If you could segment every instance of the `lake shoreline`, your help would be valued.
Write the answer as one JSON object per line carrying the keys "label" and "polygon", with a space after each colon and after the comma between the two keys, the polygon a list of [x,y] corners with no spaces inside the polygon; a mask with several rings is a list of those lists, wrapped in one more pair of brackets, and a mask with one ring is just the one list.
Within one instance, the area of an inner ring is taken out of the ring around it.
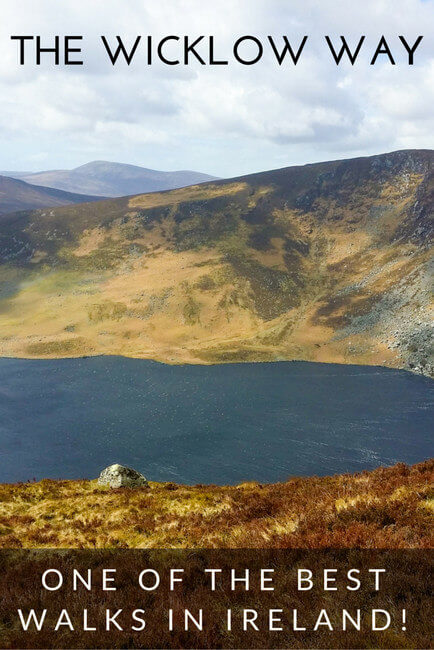
{"label": "lake shoreline", "polygon": [[43,361],[64,361],[94,359],[105,359],[109,358],[126,359],[148,362],[171,367],[203,367],[238,366],[252,364],[259,366],[265,364],[303,364],[333,366],[355,368],[362,368],[377,369],[383,371],[388,371],[401,372],[429,379],[434,379],[434,377],[410,368],[405,368],[376,364],[358,364],[354,363],[321,361],[302,359],[290,359],[278,358],[274,360],[220,361],[216,362],[206,361],[191,361],[187,362],[177,361],[169,361],[166,359],[152,358],[147,356],[139,356],[120,354],[94,354],[63,356],[16,356],[0,355],[0,361],[4,359],[20,361],[38,362]]}

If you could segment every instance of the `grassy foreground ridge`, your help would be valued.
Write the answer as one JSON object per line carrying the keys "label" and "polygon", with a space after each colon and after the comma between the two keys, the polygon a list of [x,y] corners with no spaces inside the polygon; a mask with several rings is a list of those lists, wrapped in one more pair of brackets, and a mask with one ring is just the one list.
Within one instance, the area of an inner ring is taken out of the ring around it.
{"label": "grassy foreground ridge", "polygon": [[96,481],[64,481],[44,480],[36,483],[0,484],[0,547],[7,548],[311,548],[429,548],[433,547],[434,471],[434,458],[410,467],[400,463],[392,467],[336,476],[292,478],[285,482],[273,484],[245,483],[235,486],[196,485],[188,486],[171,483],[150,483],[150,488],[130,489],[111,489],[98,486]]}

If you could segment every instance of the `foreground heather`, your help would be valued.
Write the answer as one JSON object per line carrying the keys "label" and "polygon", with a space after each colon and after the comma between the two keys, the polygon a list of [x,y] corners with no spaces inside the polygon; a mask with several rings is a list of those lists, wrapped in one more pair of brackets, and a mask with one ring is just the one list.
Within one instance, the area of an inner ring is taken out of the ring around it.
{"label": "foreground heather", "polygon": [[197,485],[192,487],[170,483],[152,483],[150,488],[112,490],[98,486],[96,481],[60,481],[46,480],[36,483],[0,484],[0,546],[6,548],[39,548],[43,547],[98,548],[123,547],[128,548],[298,548],[348,547],[371,548],[430,548],[432,544],[434,459],[409,467],[403,464],[353,475],[346,474],[329,477],[293,478],[284,483],[264,485],[252,482],[234,486]]}

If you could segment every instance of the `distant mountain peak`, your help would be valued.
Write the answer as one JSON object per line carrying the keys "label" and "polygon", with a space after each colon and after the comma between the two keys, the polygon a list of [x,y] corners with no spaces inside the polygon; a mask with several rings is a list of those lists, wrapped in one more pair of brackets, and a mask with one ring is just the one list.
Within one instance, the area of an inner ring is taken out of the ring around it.
{"label": "distant mountain peak", "polygon": [[16,172],[10,172],[9,176],[21,179],[30,184],[53,188],[69,192],[108,197],[116,197],[158,191],[164,191],[215,180],[216,178],[207,174],[188,170],[170,171],[161,171],[130,164],[100,160],[96,160],[84,164],[72,170],[52,170],[32,173]]}

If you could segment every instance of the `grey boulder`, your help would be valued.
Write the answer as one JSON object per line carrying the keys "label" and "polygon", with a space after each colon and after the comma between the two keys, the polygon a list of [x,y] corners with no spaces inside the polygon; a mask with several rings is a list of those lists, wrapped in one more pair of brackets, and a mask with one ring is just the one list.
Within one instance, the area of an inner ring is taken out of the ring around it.
{"label": "grey boulder", "polygon": [[131,468],[118,464],[113,464],[102,471],[98,479],[98,484],[114,488],[124,487],[128,488],[149,487],[148,482],[144,476],[135,470]]}

